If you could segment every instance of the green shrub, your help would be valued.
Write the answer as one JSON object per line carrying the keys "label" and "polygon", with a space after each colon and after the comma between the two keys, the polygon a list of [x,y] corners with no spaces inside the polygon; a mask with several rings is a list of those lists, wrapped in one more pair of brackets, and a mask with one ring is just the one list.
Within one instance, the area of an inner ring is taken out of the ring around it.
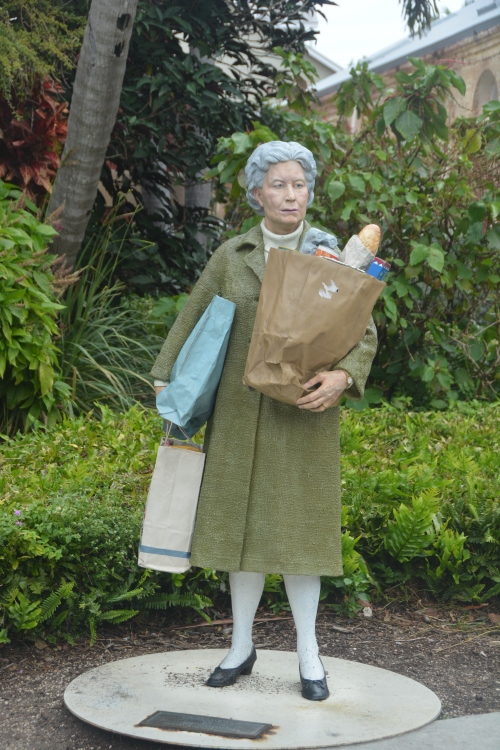
{"label": "green shrub", "polygon": [[56,320],[62,305],[58,304],[53,286],[54,278],[51,268],[54,258],[46,253],[47,244],[56,232],[52,227],[42,223],[35,217],[36,207],[30,202],[25,200],[20,191],[0,181],[0,325],[3,333],[0,339],[0,433],[12,434],[41,419],[50,426],[59,418],[60,409],[68,406],[69,387],[63,383],[58,361],[58,352],[55,341],[58,331]]}
{"label": "green shrub", "polygon": [[[210,570],[194,570],[184,574],[173,575],[145,572],[137,567],[136,556],[143,509],[161,431],[159,416],[137,405],[121,417],[104,406],[99,421],[90,416],[64,420],[48,433],[41,429],[6,442],[0,464],[0,630],[13,634],[71,637],[90,628],[94,638],[98,623],[121,621],[147,609],[161,609],[177,604],[189,606],[201,615],[214,598],[226,592],[227,575]],[[500,449],[500,405],[475,405],[459,405],[444,413],[405,413],[388,406],[360,413],[344,410],[341,425],[343,501],[343,576],[323,579],[323,598],[328,602],[353,612],[359,599],[395,586],[416,585],[443,600],[488,601],[500,594],[500,480],[498,474],[498,453]],[[266,585],[266,602],[275,611],[287,606],[280,576],[269,575]]]}
{"label": "green shrub", "polygon": [[[139,569],[137,565],[137,545],[147,489],[160,433],[160,420],[136,407],[120,419],[109,409],[103,407],[101,420],[89,418],[65,419],[59,428],[51,432],[35,431],[28,437],[19,436],[6,445],[0,463],[2,467],[0,513],[0,616],[0,630],[6,640],[8,632],[42,634],[51,639],[57,636],[69,638],[89,628],[93,639],[98,623],[120,622],[133,616],[143,609],[161,609],[174,605],[192,606],[199,613],[211,602],[200,590],[204,586],[182,588],[184,576],[169,576]],[[207,572],[207,578],[216,576]]]}
{"label": "green shrub", "polygon": [[444,600],[485,601],[500,594],[500,481],[498,471],[498,455],[500,448],[500,403],[482,407],[476,402],[470,405],[460,403],[447,412],[406,413],[387,407],[368,413],[344,412],[342,424],[343,486],[343,523],[358,541],[357,546],[374,578],[382,588],[412,581],[422,583],[436,596]]}

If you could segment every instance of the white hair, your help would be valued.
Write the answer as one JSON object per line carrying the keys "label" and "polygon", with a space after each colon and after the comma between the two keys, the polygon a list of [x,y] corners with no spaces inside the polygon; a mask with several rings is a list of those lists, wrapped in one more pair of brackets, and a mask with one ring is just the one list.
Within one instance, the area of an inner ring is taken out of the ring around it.
{"label": "white hair", "polygon": [[304,170],[308,194],[307,208],[311,205],[314,198],[314,188],[317,169],[312,152],[297,142],[272,141],[267,143],[259,145],[250,156],[245,168],[246,182],[246,193],[249,204],[258,214],[263,214],[263,210],[254,195],[254,188],[262,188],[266,174],[272,164],[291,161],[297,161]]}

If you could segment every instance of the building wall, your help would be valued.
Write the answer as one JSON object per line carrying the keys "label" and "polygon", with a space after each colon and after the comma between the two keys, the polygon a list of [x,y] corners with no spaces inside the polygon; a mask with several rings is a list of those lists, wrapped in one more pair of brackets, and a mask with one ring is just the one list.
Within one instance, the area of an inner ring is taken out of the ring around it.
{"label": "building wall", "polygon": [[[479,114],[483,105],[488,101],[499,98],[500,82],[500,24],[492,28],[479,33],[423,57],[426,63],[440,63],[449,65],[464,78],[466,85],[466,94],[462,97],[458,92],[454,92],[454,98],[447,103],[451,121],[460,115],[470,117]],[[326,120],[335,121],[336,111],[331,94],[322,98],[320,110]],[[389,86],[395,83],[394,75],[399,70],[411,70],[412,66],[407,63],[381,74]],[[356,122],[352,123],[356,130]]]}
{"label": "building wall", "polygon": [[464,40],[443,50],[442,56],[459,63],[451,66],[464,78],[467,89],[464,97],[456,96],[457,103],[452,103],[450,110],[450,116],[474,116],[480,113],[483,105],[492,99],[497,99],[500,85],[500,26],[496,26]]}

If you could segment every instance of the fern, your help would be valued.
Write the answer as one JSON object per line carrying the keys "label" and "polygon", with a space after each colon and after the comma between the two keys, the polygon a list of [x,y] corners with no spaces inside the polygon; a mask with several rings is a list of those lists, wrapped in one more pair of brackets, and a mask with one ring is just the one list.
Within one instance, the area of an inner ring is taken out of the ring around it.
{"label": "fern", "polygon": [[472,586],[457,586],[454,595],[455,598],[462,601],[476,601],[480,602],[484,599],[484,595],[481,596],[485,586],[484,584],[479,584],[479,583]]}
{"label": "fern", "polygon": [[487,593],[483,595],[482,600],[483,601],[491,598],[500,595],[500,580],[496,585],[491,588]]}
{"label": "fern", "polygon": [[109,603],[114,603],[132,599],[133,598],[139,598],[143,590],[142,586],[133,590],[129,591],[111,597],[106,601]]}
{"label": "fern", "polygon": [[492,564],[488,562],[487,562],[485,566],[488,574],[492,579],[494,581],[500,581],[500,569],[496,564]]}
{"label": "fern", "polygon": [[205,607],[210,606],[212,605],[212,601],[207,597],[200,594],[195,593],[194,595],[197,602],[197,606],[194,608],[198,610]]}
{"label": "fern", "polygon": [[71,610],[65,609],[53,617],[50,621],[50,626],[52,630],[56,629],[65,621],[69,614]]}
{"label": "fern", "polygon": [[58,589],[50,594],[41,604],[41,612],[39,621],[42,622],[51,617],[63,601],[69,598],[74,587],[74,582],[64,582]]}
{"label": "fern", "polygon": [[176,594],[178,593],[171,594],[161,593],[148,598],[143,602],[145,607],[148,609],[153,609],[166,610],[168,607],[175,606],[199,608],[201,604],[210,606],[211,602],[208,598],[193,594]]}
{"label": "fern", "polygon": [[107,603],[114,603],[135,598],[141,599],[141,596],[144,592],[144,587],[142,585],[151,574],[152,570],[145,570],[142,575],[136,587],[132,590],[129,588],[135,580],[135,573],[131,573],[128,578],[127,582],[117,594],[107,599]]}
{"label": "fern", "polygon": [[42,604],[40,618],[39,617],[40,622],[44,621],[52,615],[61,603],[62,599],[59,593],[60,589],[53,592],[44,600]]}
{"label": "fern", "polygon": [[138,614],[139,610],[117,609],[119,610],[109,610],[105,612],[98,615],[98,620],[110,621],[114,624],[118,624],[131,618]]}
{"label": "fern", "polygon": [[434,488],[423,493],[417,498],[413,498],[411,508],[401,503],[399,510],[393,510],[394,521],[389,521],[384,541],[385,549],[400,562],[407,562],[415,557],[426,556],[429,545],[433,542],[435,535],[433,519],[438,509],[437,492]]}

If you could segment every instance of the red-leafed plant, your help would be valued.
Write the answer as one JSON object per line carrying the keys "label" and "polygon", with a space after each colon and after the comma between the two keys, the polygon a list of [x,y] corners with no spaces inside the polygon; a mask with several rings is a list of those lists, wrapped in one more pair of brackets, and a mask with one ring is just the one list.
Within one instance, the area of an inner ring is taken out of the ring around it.
{"label": "red-leafed plant", "polygon": [[42,202],[48,192],[51,192],[51,182],[55,176],[60,163],[60,158],[66,137],[68,111],[67,104],[58,98],[63,88],[56,82],[46,79],[40,83],[22,99],[14,99],[9,102],[0,94],[0,179],[16,185],[23,190],[38,203]]}

